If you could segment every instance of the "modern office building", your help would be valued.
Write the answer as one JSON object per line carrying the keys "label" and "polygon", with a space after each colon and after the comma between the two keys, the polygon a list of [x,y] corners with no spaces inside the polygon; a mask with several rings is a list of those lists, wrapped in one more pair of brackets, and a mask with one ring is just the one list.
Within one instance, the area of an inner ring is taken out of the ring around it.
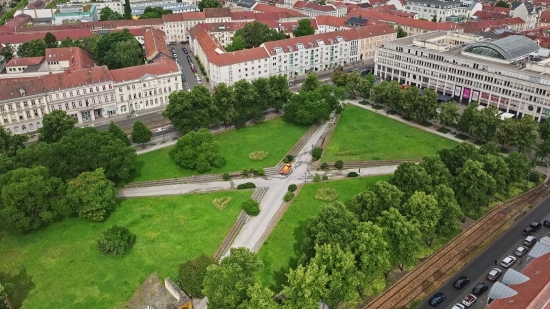
{"label": "modern office building", "polygon": [[515,35],[495,40],[486,39],[481,36],[450,32],[439,31],[399,39],[386,43],[377,49],[375,57],[375,74],[379,79],[395,80],[402,84],[407,84],[423,88],[432,88],[442,95],[452,96],[454,100],[466,103],[476,101],[485,106],[489,105],[494,106],[504,112],[512,113],[519,117],[528,114],[533,116],[539,121],[548,117],[550,113],[550,65],[549,50],[540,48],[535,42],[525,36]]}

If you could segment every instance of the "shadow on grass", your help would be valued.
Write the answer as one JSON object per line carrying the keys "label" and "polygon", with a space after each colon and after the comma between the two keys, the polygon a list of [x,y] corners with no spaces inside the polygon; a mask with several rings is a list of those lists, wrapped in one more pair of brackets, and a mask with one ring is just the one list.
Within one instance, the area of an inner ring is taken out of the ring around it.
{"label": "shadow on grass", "polygon": [[11,304],[13,309],[21,308],[24,301],[29,294],[31,290],[35,288],[35,284],[32,280],[32,277],[28,275],[26,269],[22,268],[17,275],[13,276],[7,273],[0,273],[0,282],[13,284],[14,286],[13,290],[9,294],[8,298]]}
{"label": "shadow on grass", "polygon": [[437,129],[438,132],[445,134],[449,133],[451,131],[450,129],[441,127],[442,128]]}
{"label": "shadow on grass", "polygon": [[469,136],[462,134],[458,134],[457,133],[456,138],[463,140],[465,140],[469,139]]}

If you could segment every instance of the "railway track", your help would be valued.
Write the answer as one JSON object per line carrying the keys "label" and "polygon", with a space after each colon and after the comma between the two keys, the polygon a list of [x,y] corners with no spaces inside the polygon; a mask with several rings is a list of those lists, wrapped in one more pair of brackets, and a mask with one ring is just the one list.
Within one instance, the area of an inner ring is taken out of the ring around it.
{"label": "railway track", "polygon": [[524,206],[532,203],[545,194],[548,188],[545,184],[541,184],[536,188],[512,199],[507,202],[495,207],[488,213],[474,224],[471,228],[461,233],[452,241],[448,243],[433,254],[426,260],[410,272],[384,292],[373,300],[363,308],[382,309],[397,309],[406,308],[410,302],[433,292],[437,287],[448,271],[453,269],[458,263],[479,245],[483,242],[484,238],[480,236],[486,235],[492,231],[496,230],[516,215],[523,211]]}
{"label": "railway track", "polygon": [[[236,238],[244,225],[248,220],[251,217],[242,210],[235,222],[222,242],[215,253],[213,257],[216,261],[223,257],[230,248]],[[256,200],[256,201],[260,202],[265,195],[269,188],[267,187],[263,187],[261,188],[257,188],[252,195],[252,199]]]}

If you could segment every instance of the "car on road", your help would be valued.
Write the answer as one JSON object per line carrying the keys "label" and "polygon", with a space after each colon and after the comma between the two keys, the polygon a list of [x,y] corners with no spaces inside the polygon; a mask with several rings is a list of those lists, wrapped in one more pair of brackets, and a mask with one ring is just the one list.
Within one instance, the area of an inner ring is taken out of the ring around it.
{"label": "car on road", "polygon": [[188,41],[180,41],[180,44],[188,44]]}
{"label": "car on road", "polygon": [[534,221],[530,224],[531,225],[523,230],[523,234],[527,236],[532,234],[539,230],[542,226],[542,225],[540,222]]}
{"label": "car on road", "polygon": [[482,295],[484,292],[488,290],[488,286],[487,284],[482,282],[483,283],[479,283],[473,288],[472,293],[478,296]]}
{"label": "car on road", "polygon": [[184,53],[184,54],[188,54],[188,50],[186,48],[182,48],[182,49]]}
{"label": "car on road", "polygon": [[473,305],[476,302],[477,298],[477,297],[471,294],[469,294],[462,300],[462,304],[467,307],[469,307]]}
{"label": "car on road", "polygon": [[544,220],[543,225],[546,227],[550,227],[550,217],[548,217]]}
{"label": "car on road", "polygon": [[461,276],[454,282],[453,286],[457,289],[460,289],[470,282],[470,279],[466,276]]}
{"label": "car on road", "polygon": [[172,53],[175,54],[176,52],[174,48],[171,48]]}
{"label": "car on road", "polygon": [[506,268],[508,268],[512,266],[516,261],[517,260],[516,257],[509,255],[511,256],[508,256],[504,259],[501,261],[500,265]]}
{"label": "car on road", "polygon": [[514,254],[519,257],[521,257],[527,253],[528,249],[528,248],[524,246],[520,246],[515,250]]}
{"label": "car on road", "polygon": [[465,309],[465,306],[461,304],[458,303],[454,305],[451,309]]}
{"label": "car on road", "polygon": [[432,296],[432,297],[429,302],[430,304],[431,305],[435,307],[439,306],[446,298],[446,295],[440,292],[439,292]]}
{"label": "car on road", "polygon": [[528,246],[526,247],[530,247],[535,244],[537,240],[536,237],[532,236],[527,236],[524,240],[523,245]]}
{"label": "car on road", "polygon": [[490,281],[495,281],[499,278],[503,271],[498,268],[494,268],[487,274],[486,278]]}

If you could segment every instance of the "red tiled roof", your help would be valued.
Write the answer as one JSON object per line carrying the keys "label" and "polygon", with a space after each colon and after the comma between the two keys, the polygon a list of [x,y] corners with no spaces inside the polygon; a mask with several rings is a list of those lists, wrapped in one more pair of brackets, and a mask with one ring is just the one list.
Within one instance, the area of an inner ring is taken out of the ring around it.
{"label": "red tiled roof", "polygon": [[18,66],[22,66],[37,65],[43,62],[43,61],[45,57],[43,56],[39,56],[41,57],[34,57],[16,58],[12,58],[6,65],[6,67]]}
{"label": "red tiled roof", "polygon": [[256,18],[255,13],[250,11],[243,11],[241,12],[230,12],[231,20],[235,21],[236,20],[255,20]]}
{"label": "red tiled roof", "polygon": [[38,77],[44,82],[44,89],[47,91],[70,88],[102,82],[112,81],[113,79],[109,70],[106,66],[99,66],[81,70],[65,71],[63,73],[46,75]]}
{"label": "red tiled roof", "polygon": [[95,63],[93,57],[85,51],[78,47],[68,47],[66,48],[49,48],[45,50],[45,55],[46,61],[70,61],[69,70],[79,70],[94,67]]}
{"label": "red tiled roof", "polygon": [[145,49],[146,59],[151,60],[155,57],[160,53],[167,55],[169,54],[168,49],[166,43],[164,32],[160,30],[151,27],[149,28],[144,28],[144,45]]}
{"label": "red tiled roof", "polygon": [[272,6],[266,4],[260,3],[259,3],[252,9],[256,12],[278,13],[284,13],[283,16],[279,15],[280,19],[282,16],[283,18],[288,17],[298,17],[307,16],[303,14],[294,10]]}
{"label": "red tiled roof", "polygon": [[545,254],[532,261],[522,272],[522,274],[530,278],[525,283],[510,285],[509,287],[517,292],[516,295],[509,297],[500,299],[496,299],[490,304],[487,307],[491,309],[509,309],[540,308],[545,307],[544,304],[547,303],[550,298],[550,254]]}
{"label": "red tiled roof", "polygon": [[540,17],[540,22],[546,23],[550,23],[550,10],[544,10],[546,11],[542,11]]}
{"label": "red tiled roof", "polygon": [[[39,39],[43,39],[45,35],[42,31],[37,33],[26,33],[8,34],[4,34],[0,35],[0,43],[9,44],[21,44],[32,40]],[[67,30],[51,31],[59,41],[63,40],[65,38],[70,37],[72,40],[91,36],[92,34],[90,29],[79,29],[77,30]]]}
{"label": "red tiled roof", "polygon": [[110,71],[113,79],[116,82],[121,82],[125,81],[138,79],[142,77],[147,74],[156,75],[160,75],[172,73],[179,72],[179,70],[175,62],[167,56],[161,55],[162,56],[155,59],[154,63],[131,67],[118,69]]}
{"label": "red tiled roof", "polygon": [[19,27],[23,25],[32,21],[32,17],[28,15],[24,14],[21,14],[16,16],[7,22],[4,26],[9,27]]}
{"label": "red tiled roof", "polygon": [[162,15],[162,20],[165,22],[175,22],[187,20],[204,20],[205,16],[204,12],[182,12],[184,13],[168,14]]}
{"label": "red tiled roof", "polygon": [[205,8],[204,10],[204,14],[206,18],[214,18],[227,17],[231,17],[231,10],[228,8]]}
{"label": "red tiled roof", "polygon": [[267,13],[254,13],[255,15],[255,20],[257,21],[274,20],[278,20],[279,18],[279,14],[275,12],[271,12]]}
{"label": "red tiled roof", "polygon": [[347,19],[345,18],[338,17],[327,15],[321,15],[316,17],[317,24],[320,25],[326,25],[336,27],[343,27]]}
{"label": "red tiled roof", "polygon": [[366,38],[371,37],[388,34],[395,33],[397,32],[392,27],[385,23],[384,23],[373,25],[361,27],[352,28],[356,31],[360,38]]}
{"label": "red tiled roof", "polygon": [[482,8],[483,11],[487,11],[494,12],[507,15],[510,13],[510,8],[496,7],[498,6],[490,5],[483,5]]}
{"label": "red tiled roof", "polygon": [[5,100],[17,98],[23,97],[19,91],[23,90],[25,96],[29,96],[44,93],[46,92],[44,86],[42,82],[39,78],[33,77],[31,78],[24,78],[4,79],[0,79],[0,87],[3,91],[0,91],[0,100]]}
{"label": "red tiled roof", "polygon": [[55,25],[43,26],[17,27],[15,31],[19,33],[24,32],[28,33],[31,32],[38,32],[43,33],[64,30],[92,29],[93,33],[99,30],[120,29],[121,30],[125,28],[131,29],[132,28],[141,28],[145,26],[150,26],[163,27],[164,25],[162,18],[157,18],[153,19],[122,20],[97,21],[95,22],[85,22],[54,26]]}
{"label": "red tiled roof", "polygon": [[473,21],[469,21],[461,24],[464,29],[464,33],[474,33],[487,31],[493,29],[493,30],[500,29],[507,26],[512,25],[519,25],[525,23],[521,18],[518,17],[514,18],[510,18],[491,20]]}
{"label": "red tiled roof", "polygon": [[480,20],[503,19],[507,19],[507,15],[503,14],[497,12],[480,10],[474,13],[473,16],[477,17]]}
{"label": "red tiled roof", "polygon": [[378,12],[373,10],[368,10],[363,9],[359,10],[355,10],[349,13],[348,16],[359,17],[370,19],[375,19],[409,27],[421,29],[437,31],[438,30],[445,30],[460,29],[462,28],[461,24],[454,23],[450,22],[442,22],[440,23],[404,17],[388,14]]}
{"label": "red tiled roof", "polygon": [[[275,48],[279,47],[285,50],[289,46],[294,49],[296,48],[295,45],[301,43],[307,49],[311,48],[309,43],[312,43],[314,47],[318,47],[318,40],[323,41],[325,45],[330,45],[338,43],[336,37],[343,37],[345,41],[350,41],[355,40],[359,38],[358,33],[353,29],[349,29],[345,30],[342,30],[300,37],[287,39],[278,41],[268,42],[264,43],[263,45],[269,53],[271,55],[276,55]],[[334,42],[331,44],[329,39],[330,39]]]}
{"label": "red tiled roof", "polygon": [[345,4],[347,8],[347,12],[349,12],[355,9],[359,9],[359,6],[357,4],[347,3]]}
{"label": "red tiled roof", "polygon": [[317,11],[328,12],[335,11],[336,9],[334,6],[330,5],[322,5],[311,2],[302,1],[298,1],[294,4],[294,8],[301,9],[308,9]]}
{"label": "red tiled roof", "polygon": [[[137,36],[142,36],[143,38],[143,29],[145,28],[129,28],[131,29],[127,29],[132,35]],[[119,30],[117,31],[121,31],[123,30]]]}

